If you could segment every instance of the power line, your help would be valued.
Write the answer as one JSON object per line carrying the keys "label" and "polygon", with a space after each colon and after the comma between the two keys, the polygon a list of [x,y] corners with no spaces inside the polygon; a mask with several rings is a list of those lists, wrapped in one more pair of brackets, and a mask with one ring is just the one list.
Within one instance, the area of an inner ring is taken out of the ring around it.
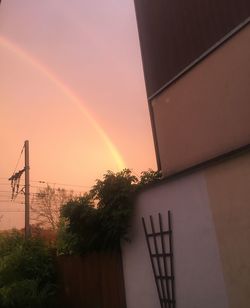
{"label": "power line", "polygon": [[15,167],[13,174],[14,175],[18,166],[19,163],[24,149],[24,146],[23,146],[20,154]]}
{"label": "power line", "polygon": [[[87,192],[83,191],[79,191],[71,190],[73,191],[67,190],[65,190],[65,193],[68,194],[72,193],[72,197],[73,196],[81,194],[85,194]],[[49,195],[49,193],[46,193],[46,191],[37,192],[33,191],[34,192],[30,192],[30,196],[38,196],[38,197],[42,195],[43,196]],[[0,191],[0,198],[3,197],[11,196],[12,192],[10,191]],[[56,189],[54,194],[53,192],[53,196],[63,196],[63,194],[60,194]],[[19,197],[23,198],[24,196],[23,194],[19,194],[15,197],[17,198]]]}
{"label": "power line", "polygon": [[[67,192],[80,193],[86,193],[86,190],[82,191],[77,190],[79,191],[77,191],[73,189],[63,189]],[[29,187],[33,188],[42,189],[46,189],[46,186],[36,186],[32,185]],[[54,189],[56,190],[60,188],[61,187],[57,187],[57,188]]]}
{"label": "power line", "polygon": [[[87,185],[83,185],[71,184],[67,183],[69,184],[64,183],[52,182],[40,180],[30,180],[30,182],[44,184],[60,185],[63,186],[76,187],[91,188],[91,186]],[[2,183],[2,185],[8,185],[10,184],[4,183]],[[33,184],[33,187],[45,187],[43,186],[34,186]],[[8,178],[0,178],[0,179],[4,179],[8,180]],[[21,180],[23,180],[22,178]],[[1,185],[1,182],[0,184]],[[31,186],[32,188],[32,185]]]}
{"label": "power line", "polygon": [[55,182],[39,181],[30,181],[32,182],[36,182],[44,184],[48,184],[59,185],[64,186],[79,187],[89,188],[92,186],[82,185],[71,184],[59,183]]}
{"label": "power line", "polygon": [[[2,206],[0,207],[6,207],[10,205],[5,203],[10,201],[5,201],[7,202],[3,201],[0,201],[0,203],[4,203],[0,205]],[[24,205],[24,203],[22,202],[12,202],[15,203],[15,206]]]}
{"label": "power line", "polygon": [[8,211],[0,211],[0,213],[23,213],[26,211],[22,210],[15,210],[17,211],[13,210],[12,211],[6,210]]}
{"label": "power line", "polygon": [[[12,201],[9,200],[0,200],[0,203],[5,203],[6,206],[8,206],[8,204],[6,204],[8,201],[8,203]],[[18,204],[22,204],[24,203],[18,202],[14,202],[14,201],[12,202]]]}

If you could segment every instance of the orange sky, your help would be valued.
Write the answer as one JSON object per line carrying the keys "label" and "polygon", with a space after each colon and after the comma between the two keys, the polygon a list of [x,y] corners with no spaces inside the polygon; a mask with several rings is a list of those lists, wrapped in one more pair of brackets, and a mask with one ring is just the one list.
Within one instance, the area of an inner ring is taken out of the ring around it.
{"label": "orange sky", "polygon": [[[7,179],[13,172],[25,138],[30,140],[31,180],[81,185],[77,190],[87,190],[108,168],[115,171],[125,166],[131,168],[137,173],[148,168],[156,168],[152,137],[145,91],[134,9],[133,0],[82,1],[50,0],[39,1],[29,0],[3,0],[0,7],[0,135],[1,145],[0,168],[0,210],[4,216],[0,224],[4,227],[23,226],[23,213],[15,213],[23,210],[23,205],[8,204],[10,188]],[[23,160],[21,160],[18,169],[23,168]],[[76,186],[65,186],[65,188],[76,188]]]}

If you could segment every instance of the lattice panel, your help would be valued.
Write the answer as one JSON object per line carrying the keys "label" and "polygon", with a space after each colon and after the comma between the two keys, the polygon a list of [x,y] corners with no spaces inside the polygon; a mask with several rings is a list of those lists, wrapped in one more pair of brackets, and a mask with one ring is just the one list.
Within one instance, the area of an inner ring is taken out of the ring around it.
{"label": "lattice panel", "polygon": [[145,234],[148,249],[158,294],[160,302],[161,308],[176,308],[175,292],[174,277],[173,254],[172,231],[171,213],[168,210],[168,226],[167,230],[163,230],[163,225],[162,218],[160,212],[158,215],[158,226],[157,231],[152,217],[150,214],[149,221],[149,227],[148,229],[144,218],[142,216],[142,222]]}

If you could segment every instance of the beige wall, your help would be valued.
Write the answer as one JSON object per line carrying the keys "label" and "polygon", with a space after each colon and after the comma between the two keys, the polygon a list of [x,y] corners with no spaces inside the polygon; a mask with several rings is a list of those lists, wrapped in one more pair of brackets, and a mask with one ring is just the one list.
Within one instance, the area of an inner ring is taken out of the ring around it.
{"label": "beige wall", "polygon": [[144,192],[140,196],[136,205],[134,218],[132,224],[132,228],[130,236],[131,242],[125,243],[122,248],[123,254],[123,267],[127,308],[160,308],[160,306],[149,256],[147,248],[141,220],[142,215],[146,220],[149,226],[149,214],[154,217],[155,224],[158,232],[157,216],[160,212],[166,227],[167,215],[167,211],[171,210],[172,215],[173,233],[176,298],[178,308],[228,308],[227,296],[214,226],[207,195],[206,183],[202,174],[192,174],[181,179],[170,182]]}
{"label": "beige wall", "polygon": [[230,160],[212,168],[207,169],[204,173],[206,179],[211,211],[213,216],[219,247],[228,294],[229,296],[230,308],[244,308],[250,306],[250,154],[234,159]]}
{"label": "beige wall", "polygon": [[159,146],[159,153],[163,174],[171,174],[189,167],[249,143],[250,139],[250,45],[250,25],[248,25],[191,70],[152,101],[153,112],[155,120],[157,141]]}
{"label": "beige wall", "polygon": [[174,260],[175,272],[177,308],[248,308],[250,301],[250,194],[250,151],[237,157],[228,159],[213,166],[169,181],[141,193],[136,204],[134,217],[131,230],[131,242],[123,244],[123,263],[127,304],[127,308],[156,308],[160,307],[141,221],[142,216],[148,219],[149,214],[156,218],[160,211],[165,222],[167,218],[167,211],[171,209],[173,221]]}

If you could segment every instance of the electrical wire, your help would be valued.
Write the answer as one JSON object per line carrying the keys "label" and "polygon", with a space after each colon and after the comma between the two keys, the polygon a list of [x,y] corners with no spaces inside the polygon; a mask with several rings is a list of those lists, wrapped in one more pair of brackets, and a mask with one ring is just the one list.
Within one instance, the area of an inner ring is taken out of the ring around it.
{"label": "electrical wire", "polygon": [[19,163],[24,149],[24,145],[23,145],[22,149],[16,164],[13,174],[14,176],[15,173]]}
{"label": "electrical wire", "polygon": [[63,186],[77,187],[90,188],[91,186],[84,185],[68,184],[55,182],[41,181],[30,181],[32,182],[36,182],[44,184],[60,185]]}
{"label": "electrical wire", "polygon": [[[31,183],[49,184],[53,185],[57,185],[57,186],[59,185],[63,186],[76,187],[91,188],[91,186],[85,185],[69,184],[54,182],[44,181],[38,180],[40,181],[36,180],[30,180]],[[32,187],[45,187],[41,185],[40,186],[34,185],[33,185],[29,185]],[[10,185],[7,183],[0,183],[0,185]],[[0,178],[1,179],[9,180],[8,179],[8,178]],[[24,180],[22,179],[21,179],[22,181]]]}
{"label": "electrical wire", "polygon": [[23,213],[26,211],[22,210],[15,210],[17,211],[13,210],[12,211],[6,210],[8,211],[0,211],[0,213]]}

